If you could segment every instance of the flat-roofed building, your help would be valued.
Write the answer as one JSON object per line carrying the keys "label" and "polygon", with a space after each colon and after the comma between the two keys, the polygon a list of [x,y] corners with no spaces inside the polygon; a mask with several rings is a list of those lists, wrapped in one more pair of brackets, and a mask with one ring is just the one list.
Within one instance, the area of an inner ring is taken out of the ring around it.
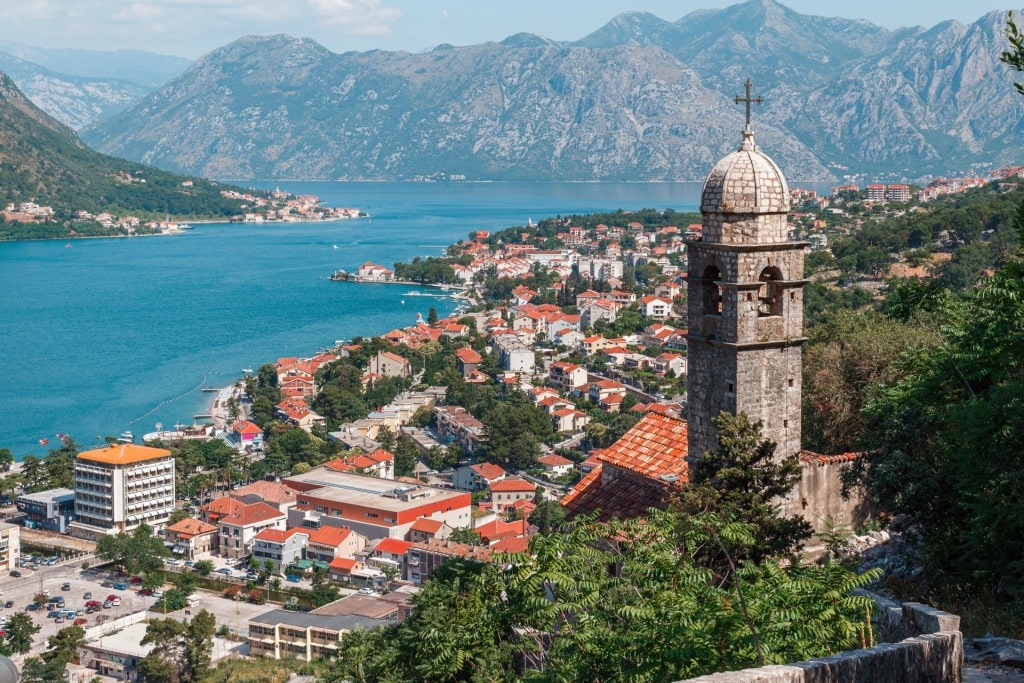
{"label": "flat-roofed building", "polygon": [[42,528],[50,530],[63,532],[67,530],[69,524],[74,520],[75,506],[75,492],[68,488],[57,488],[33,493],[25,493],[18,496],[16,500],[17,509],[24,517],[24,524],[26,528]]}
{"label": "flat-roofed building", "polygon": [[249,654],[254,657],[268,657],[276,659],[298,659],[308,661],[336,655],[342,636],[355,628],[369,629],[395,622],[387,619],[379,619],[350,614],[324,614],[295,612],[286,610],[273,610],[250,619],[248,623]]}
{"label": "flat-roofed building", "polygon": [[131,444],[118,443],[102,448],[78,453],[74,470],[75,520],[71,525],[72,529],[90,536],[123,531],[130,532],[142,524],[147,524],[156,531],[162,530],[174,509],[175,497],[175,462],[169,450]]}
{"label": "flat-roofed building", "polygon": [[470,526],[471,493],[382,479],[345,472],[335,472],[321,466],[307,473],[286,478],[285,483],[298,491],[296,506],[289,511],[288,526],[317,529],[322,526],[347,527],[370,540],[385,538],[403,538],[416,519],[425,518],[438,520],[454,528]]}

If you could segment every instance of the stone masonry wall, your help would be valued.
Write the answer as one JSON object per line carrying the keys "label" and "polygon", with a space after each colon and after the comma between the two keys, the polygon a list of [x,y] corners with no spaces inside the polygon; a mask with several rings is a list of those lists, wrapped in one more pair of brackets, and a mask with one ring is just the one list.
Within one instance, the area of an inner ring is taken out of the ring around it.
{"label": "stone masonry wall", "polygon": [[846,652],[824,658],[789,664],[726,672],[690,679],[684,683],[961,683],[964,651],[958,616],[915,603],[897,604],[874,595],[879,604],[878,637],[904,637],[897,642],[882,643],[871,648]]}

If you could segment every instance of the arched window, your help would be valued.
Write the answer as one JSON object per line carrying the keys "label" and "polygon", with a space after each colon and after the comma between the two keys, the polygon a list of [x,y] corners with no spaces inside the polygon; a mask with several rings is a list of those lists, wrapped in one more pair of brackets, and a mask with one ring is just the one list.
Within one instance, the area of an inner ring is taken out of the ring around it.
{"label": "arched window", "polygon": [[762,271],[758,279],[761,284],[758,295],[758,316],[782,316],[782,293],[780,283],[783,279],[781,271],[777,267],[769,266]]}
{"label": "arched window", "polygon": [[702,291],[703,315],[720,315],[722,312],[722,293],[721,288],[718,282],[721,278],[721,272],[715,265],[710,265],[705,270],[702,279]]}

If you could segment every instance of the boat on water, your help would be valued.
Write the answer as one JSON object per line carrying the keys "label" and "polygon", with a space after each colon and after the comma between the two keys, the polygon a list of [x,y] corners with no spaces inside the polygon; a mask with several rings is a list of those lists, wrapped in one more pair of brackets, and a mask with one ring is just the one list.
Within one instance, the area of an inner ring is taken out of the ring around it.
{"label": "boat on water", "polygon": [[205,386],[200,390],[203,392],[217,392],[218,390],[217,388],[209,386]]}
{"label": "boat on water", "polygon": [[127,444],[134,443],[134,434],[130,431],[126,431],[121,433],[117,440],[119,443],[123,443]]}

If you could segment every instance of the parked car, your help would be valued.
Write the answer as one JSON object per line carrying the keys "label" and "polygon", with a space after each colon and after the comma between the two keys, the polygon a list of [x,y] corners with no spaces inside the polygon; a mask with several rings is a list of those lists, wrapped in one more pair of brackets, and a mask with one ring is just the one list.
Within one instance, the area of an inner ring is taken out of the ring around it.
{"label": "parked car", "polygon": [[22,576],[21,572],[17,570],[13,570],[9,573],[11,577],[15,577],[17,578]]}
{"label": "parked car", "polygon": [[130,578],[130,583],[133,584],[141,584],[143,581],[142,577],[134,576]]}
{"label": "parked car", "polygon": [[127,590],[127,585],[123,583],[118,583],[112,587],[116,590]]}
{"label": "parked car", "polygon": [[112,602],[108,600],[107,600],[102,603],[102,608],[104,609],[108,609],[112,607]]}
{"label": "parked car", "polygon": [[287,575],[286,579],[290,582],[293,582],[297,583],[301,580],[299,576],[295,575]]}
{"label": "parked car", "polygon": [[71,589],[71,584],[68,582],[64,582],[61,586],[61,590],[64,591],[70,591]]}
{"label": "parked car", "polygon": [[92,598],[92,593],[90,592],[85,592],[82,599],[89,600]]}
{"label": "parked car", "polygon": [[88,623],[88,619],[83,617],[82,618],[78,618],[74,620],[73,625],[76,626],[82,626]]}
{"label": "parked car", "polygon": [[121,599],[119,598],[115,598],[115,599],[111,601],[112,605],[112,606],[116,607],[121,605]]}
{"label": "parked car", "polygon": [[101,607],[102,603],[100,601],[94,600],[90,600],[85,603],[87,607]]}
{"label": "parked car", "polygon": [[60,610],[50,610],[47,614],[47,618],[56,618],[60,616]]}
{"label": "parked car", "polygon": [[163,590],[159,589],[155,589],[157,590],[152,591],[152,596],[158,598],[162,597],[164,593],[163,594]]}
{"label": "parked car", "polygon": [[40,607],[38,603],[33,602],[31,603],[27,604],[25,609],[28,611],[37,611],[41,608]]}
{"label": "parked car", "polygon": [[233,565],[238,561],[234,558],[228,558],[226,561],[226,565]]}
{"label": "parked car", "polygon": [[253,580],[258,578],[258,574],[255,572],[251,571],[247,571],[245,575],[245,579]]}
{"label": "parked car", "polygon": [[106,597],[106,601],[112,601],[119,598],[120,597],[115,594],[111,594]]}
{"label": "parked car", "polygon": [[216,570],[219,573],[226,575],[231,575],[233,570],[228,567],[223,567]]}
{"label": "parked car", "polygon": [[65,617],[62,615],[58,615],[54,620],[55,623],[61,623],[65,622]]}
{"label": "parked car", "polygon": [[14,602],[11,600],[7,600],[4,605],[4,607],[9,609],[14,607]]}
{"label": "parked car", "polygon": [[150,596],[154,594],[154,590],[153,589],[143,588],[138,591],[138,595],[143,596]]}

